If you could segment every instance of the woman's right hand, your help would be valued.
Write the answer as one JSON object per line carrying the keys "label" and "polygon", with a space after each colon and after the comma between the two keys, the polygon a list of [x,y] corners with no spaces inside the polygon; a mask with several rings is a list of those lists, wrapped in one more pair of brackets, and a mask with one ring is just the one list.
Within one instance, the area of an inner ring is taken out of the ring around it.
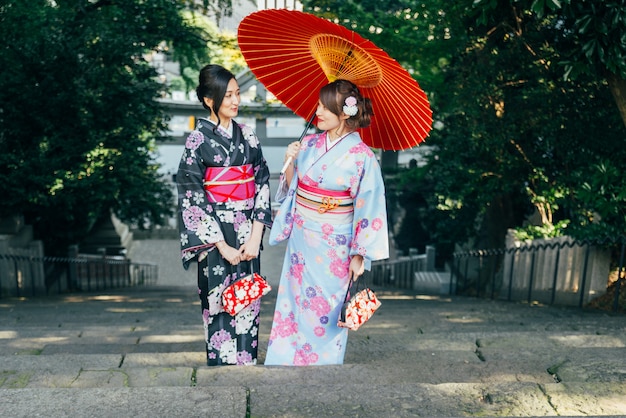
{"label": "woman's right hand", "polygon": [[299,141],[294,141],[288,145],[285,155],[284,162],[287,162],[291,157],[291,163],[295,162],[296,159],[300,150],[301,145]]}
{"label": "woman's right hand", "polygon": [[294,164],[300,150],[301,145],[299,141],[294,141],[288,145],[285,155],[284,161],[286,164],[289,160],[289,163],[285,165],[284,174],[287,181],[287,184],[290,184],[294,174]]}
{"label": "woman's right hand", "polygon": [[222,257],[232,265],[236,265],[240,263],[241,259],[241,252],[227,244],[225,241],[221,241],[215,244]]}

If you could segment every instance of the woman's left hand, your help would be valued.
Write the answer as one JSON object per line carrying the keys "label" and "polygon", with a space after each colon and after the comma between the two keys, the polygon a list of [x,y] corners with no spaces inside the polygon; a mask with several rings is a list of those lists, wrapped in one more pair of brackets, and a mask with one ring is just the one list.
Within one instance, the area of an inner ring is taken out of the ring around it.
{"label": "woman's left hand", "polygon": [[264,225],[255,219],[252,225],[252,231],[247,241],[239,247],[240,253],[240,257],[242,261],[248,261],[258,257],[260,252],[260,247],[263,235]]}
{"label": "woman's left hand", "polygon": [[241,260],[246,261],[252,260],[258,256],[260,249],[260,241],[252,238],[245,243],[241,245],[239,249],[241,254],[240,256]]}
{"label": "woman's left hand", "polygon": [[355,255],[351,257],[349,268],[349,277],[356,281],[360,276],[364,273],[365,265],[362,255]]}

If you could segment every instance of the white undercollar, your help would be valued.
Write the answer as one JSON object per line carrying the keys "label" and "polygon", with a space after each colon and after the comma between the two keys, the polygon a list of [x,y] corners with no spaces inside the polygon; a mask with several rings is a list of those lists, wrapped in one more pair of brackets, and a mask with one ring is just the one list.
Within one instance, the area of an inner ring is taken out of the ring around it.
{"label": "white undercollar", "polygon": [[[218,130],[219,130],[226,134],[230,137],[232,137],[233,133],[233,121],[231,120],[227,128],[226,128],[221,125],[218,126]],[[214,121],[208,118],[206,118],[206,120],[214,125],[217,125]]]}
{"label": "white undercollar", "polygon": [[351,131],[341,136],[334,140],[331,140],[328,131],[326,133],[326,151],[328,151],[329,150],[347,136],[353,132]]}

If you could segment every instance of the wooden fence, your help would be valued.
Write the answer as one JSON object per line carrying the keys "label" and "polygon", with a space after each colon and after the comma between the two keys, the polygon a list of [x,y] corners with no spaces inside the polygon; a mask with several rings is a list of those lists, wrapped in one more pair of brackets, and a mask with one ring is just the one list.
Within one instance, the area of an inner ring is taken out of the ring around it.
{"label": "wooden fence", "polygon": [[546,240],[536,240],[528,242],[517,242],[509,236],[507,240],[507,247],[502,249],[475,250],[454,253],[453,281],[458,293],[501,299],[516,300],[581,307],[594,298],[606,293],[611,272],[616,273],[615,294],[615,310],[619,297],[621,283],[624,279],[624,254],[626,246],[626,237],[618,237],[614,240],[594,241],[577,241],[569,237],[562,237]]}

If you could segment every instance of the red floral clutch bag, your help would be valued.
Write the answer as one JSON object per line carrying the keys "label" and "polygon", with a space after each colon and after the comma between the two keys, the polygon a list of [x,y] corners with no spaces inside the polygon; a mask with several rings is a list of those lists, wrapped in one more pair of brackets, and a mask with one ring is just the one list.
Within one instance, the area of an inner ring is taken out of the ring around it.
{"label": "red floral clutch bag", "polygon": [[376,310],[381,306],[381,303],[371,289],[366,288],[358,292],[348,300],[347,300],[354,282],[351,280],[346,297],[346,301],[345,301],[340,314],[337,325],[339,327],[347,328],[354,331],[358,330],[361,326],[371,318]]}
{"label": "red floral clutch bag", "polygon": [[222,295],[223,309],[231,315],[235,315],[255,301],[271,291],[271,287],[263,277],[257,273],[252,273],[237,280],[224,290]]}

